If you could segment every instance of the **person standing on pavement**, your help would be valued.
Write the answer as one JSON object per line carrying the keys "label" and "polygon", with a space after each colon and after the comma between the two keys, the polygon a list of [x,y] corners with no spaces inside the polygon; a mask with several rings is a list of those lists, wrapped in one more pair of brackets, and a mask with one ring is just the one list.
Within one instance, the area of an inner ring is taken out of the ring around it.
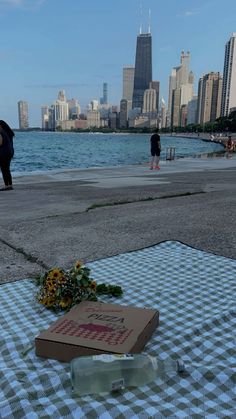
{"label": "person standing on pavement", "polygon": [[3,180],[5,185],[4,187],[0,189],[0,191],[6,191],[11,190],[13,189],[12,182],[12,178],[10,170],[10,164],[14,154],[13,139],[13,138],[15,134],[6,122],[2,120],[0,120],[0,167],[2,174]]}
{"label": "person standing on pavement", "polygon": [[151,136],[150,141],[151,149],[151,153],[150,170],[151,170],[155,169],[160,170],[159,162],[160,160],[161,146],[160,135],[158,134],[159,130],[160,129],[156,128],[155,133]]}

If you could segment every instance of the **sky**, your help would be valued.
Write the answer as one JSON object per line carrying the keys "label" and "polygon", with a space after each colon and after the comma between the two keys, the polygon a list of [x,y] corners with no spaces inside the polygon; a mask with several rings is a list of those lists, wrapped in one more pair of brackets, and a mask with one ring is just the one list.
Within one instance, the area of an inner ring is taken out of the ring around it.
{"label": "sky", "polygon": [[108,0],[0,0],[0,119],[4,119],[14,128],[18,128],[18,115],[17,102],[22,99],[29,103],[29,122],[31,127],[41,126],[41,105],[51,105],[57,98],[59,90],[65,89],[67,99],[74,98],[78,99],[83,111],[91,100],[102,97],[102,82],[108,83],[108,97],[110,105],[118,105],[122,97],[122,76],[123,66],[135,64],[136,39],[142,22],[142,33],[148,32],[149,8],[151,12],[151,22],[153,65],[153,80],[160,80],[161,97],[168,101],[168,78],[173,67],[179,65],[181,51],[191,51],[191,68],[195,77],[195,93],[199,77],[211,71],[223,71],[225,44],[236,29],[236,0],[230,0],[178,0]]}

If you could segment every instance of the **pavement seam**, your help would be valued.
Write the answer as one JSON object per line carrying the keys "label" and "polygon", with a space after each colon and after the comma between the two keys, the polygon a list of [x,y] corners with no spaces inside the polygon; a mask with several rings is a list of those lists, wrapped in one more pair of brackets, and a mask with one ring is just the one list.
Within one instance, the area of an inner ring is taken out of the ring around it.
{"label": "pavement seam", "polygon": [[19,254],[20,254],[28,261],[36,264],[47,270],[49,269],[48,265],[47,265],[36,257],[24,251],[24,249],[17,247],[16,247],[4,240],[5,239],[0,238],[0,242],[5,245],[9,247],[13,250]]}
{"label": "pavement seam", "polygon": [[206,191],[200,190],[202,191],[191,192],[187,192],[175,194],[167,195],[156,197],[151,197],[143,198],[135,200],[131,200],[117,201],[98,204],[93,204],[86,209],[85,212],[89,212],[90,211],[98,208],[114,206],[135,203],[164,199],[175,198],[189,196],[206,193]]}

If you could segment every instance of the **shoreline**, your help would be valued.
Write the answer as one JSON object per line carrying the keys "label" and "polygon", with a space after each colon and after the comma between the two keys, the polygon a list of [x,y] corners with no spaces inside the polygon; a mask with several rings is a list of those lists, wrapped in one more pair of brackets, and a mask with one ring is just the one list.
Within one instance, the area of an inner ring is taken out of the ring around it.
{"label": "shoreline", "polygon": [[[127,138],[128,144],[123,140],[114,143],[115,136],[112,141],[106,142],[105,135],[101,144],[98,148],[97,157],[94,148],[93,141],[87,145],[86,141],[79,142],[75,141],[73,136],[70,148],[68,150],[66,141],[62,141],[63,133],[60,133],[59,139],[55,138],[56,143],[51,145],[50,140],[47,136],[43,138],[45,141],[34,139],[34,145],[32,153],[28,153],[28,148],[32,139],[29,135],[23,138],[23,143],[19,142],[19,148],[15,147],[15,158],[12,160],[11,169],[13,176],[30,175],[34,173],[39,175],[48,172],[70,170],[79,168],[86,169],[94,168],[119,167],[128,164],[141,165],[146,163],[150,159],[149,140],[149,135],[138,134],[144,139],[139,139],[137,152],[134,154],[135,135],[131,142]],[[175,159],[181,159],[191,157],[196,157],[202,154],[211,153],[221,153],[224,149],[223,144],[204,144],[205,139],[194,137],[190,138],[198,141],[189,141],[184,135],[172,136],[163,135],[163,140],[161,158],[161,162],[165,161],[170,148],[175,148]],[[95,144],[100,144],[98,135]],[[113,155],[112,144],[116,144]],[[65,154],[65,159],[62,158]],[[44,135],[46,133],[40,132]]]}
{"label": "shoreline", "polygon": [[[221,144],[226,150],[227,146],[228,137],[227,135],[205,134],[203,132],[202,136],[199,132],[199,136],[196,136],[196,134],[190,135],[190,133],[187,133],[186,136],[183,132],[183,134],[178,134],[174,135],[177,137],[181,136],[179,137],[189,138],[200,139],[203,141],[212,143],[212,142],[216,144]],[[231,133],[233,134],[230,134],[233,141],[236,143],[236,133]],[[235,149],[230,151],[234,152],[236,151],[236,147],[233,148]],[[213,139],[212,137],[213,135]]]}
{"label": "shoreline", "polygon": [[[37,171],[27,172],[19,172],[12,170],[11,172],[14,179],[25,178],[31,178],[55,177],[65,174],[65,179],[68,174],[82,174],[92,172],[98,172],[98,174],[103,172],[114,171],[119,171],[121,172],[127,169],[134,169],[136,172],[138,168],[145,169],[149,169],[149,162],[144,163],[130,164],[124,165],[92,166],[88,167],[76,168],[66,168]],[[192,163],[192,167],[193,171],[196,170],[196,161],[209,161],[209,167],[212,167],[212,161],[217,161],[225,159],[233,161],[235,160],[236,165],[236,154],[232,153],[232,155],[228,156],[231,152],[227,152],[225,149],[221,151],[197,154],[192,156],[175,157],[174,161],[166,159],[160,160],[161,169],[165,168],[165,173],[168,173],[168,169],[173,171],[173,169],[178,167],[178,171],[180,171],[180,163],[186,163]],[[184,164],[181,169],[184,173]],[[190,168],[188,164],[188,172]]]}

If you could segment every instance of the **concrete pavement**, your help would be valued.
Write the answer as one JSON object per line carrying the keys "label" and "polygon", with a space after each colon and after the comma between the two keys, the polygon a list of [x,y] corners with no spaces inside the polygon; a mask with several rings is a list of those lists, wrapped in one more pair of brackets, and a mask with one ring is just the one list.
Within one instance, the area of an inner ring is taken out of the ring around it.
{"label": "concrete pavement", "polygon": [[164,240],[179,240],[192,246],[224,256],[236,258],[236,181],[236,155],[225,154],[218,157],[189,158],[168,162],[161,162],[161,171],[150,171],[147,165],[62,171],[25,176],[14,176],[14,191],[0,192],[0,283],[31,277],[49,267],[57,265],[67,268],[78,258],[85,262],[152,245]]}

